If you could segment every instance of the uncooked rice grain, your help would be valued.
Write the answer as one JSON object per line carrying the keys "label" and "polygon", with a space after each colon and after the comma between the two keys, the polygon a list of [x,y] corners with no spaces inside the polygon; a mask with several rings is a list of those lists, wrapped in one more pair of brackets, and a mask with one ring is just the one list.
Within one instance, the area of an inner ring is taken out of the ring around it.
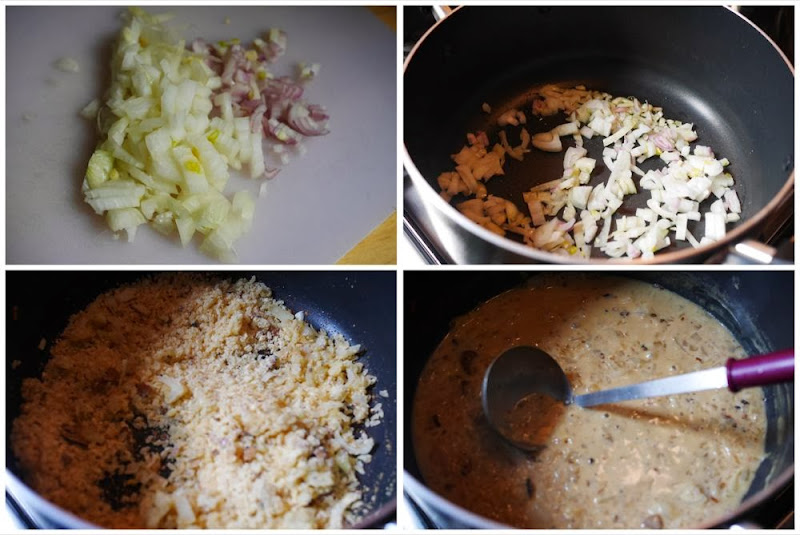
{"label": "uncooked rice grain", "polygon": [[354,522],[363,495],[357,476],[371,459],[374,443],[362,428],[379,424],[382,406],[370,407],[370,388],[376,381],[357,360],[359,345],[350,345],[342,336],[316,330],[273,298],[269,288],[253,280],[228,281],[195,275],[172,274],[152,277],[103,294],[70,321],[60,339],[50,348],[52,355],[40,379],[24,380],[22,413],[13,423],[12,448],[25,480],[41,495],[88,521],[107,528],[336,528]]}

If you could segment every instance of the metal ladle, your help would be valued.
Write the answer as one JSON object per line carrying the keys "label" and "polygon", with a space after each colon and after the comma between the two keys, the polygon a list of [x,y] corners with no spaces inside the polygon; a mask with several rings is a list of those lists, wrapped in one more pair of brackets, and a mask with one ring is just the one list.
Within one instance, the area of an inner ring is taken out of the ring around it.
{"label": "metal ladle", "polygon": [[543,395],[557,402],[585,407],[643,398],[701,391],[726,387],[735,392],[742,388],[794,381],[794,350],[790,349],[740,360],[730,359],[723,366],[575,396],[563,369],[549,354],[535,347],[519,346],[504,352],[490,365],[485,374],[482,386],[482,398],[483,410],[491,427],[512,444],[524,450],[533,451],[541,449],[543,445],[529,442],[512,435],[507,418],[520,401],[532,395]]}

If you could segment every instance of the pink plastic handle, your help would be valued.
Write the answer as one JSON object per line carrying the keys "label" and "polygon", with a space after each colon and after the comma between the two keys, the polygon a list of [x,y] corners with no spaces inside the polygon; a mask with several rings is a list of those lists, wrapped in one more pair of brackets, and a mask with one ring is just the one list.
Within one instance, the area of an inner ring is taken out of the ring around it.
{"label": "pink plastic handle", "polygon": [[792,382],[794,378],[794,348],[775,352],[765,355],[738,360],[730,358],[726,364],[729,389],[734,392],[746,387],[761,386],[784,382]]}

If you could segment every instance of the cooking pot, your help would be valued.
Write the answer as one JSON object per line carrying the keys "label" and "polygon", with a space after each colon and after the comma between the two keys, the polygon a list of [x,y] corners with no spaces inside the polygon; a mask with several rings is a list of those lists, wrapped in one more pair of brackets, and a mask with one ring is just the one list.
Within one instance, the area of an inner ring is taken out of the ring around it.
{"label": "cooking pot", "polygon": [[[407,56],[404,68],[404,164],[439,240],[458,250],[464,263],[512,263],[632,262],[624,259],[577,259],[527,247],[518,241],[496,235],[469,220],[438,195],[437,175],[454,167],[450,157],[465,144],[465,133],[484,129],[495,141],[497,116],[505,110],[521,106],[530,117],[530,89],[552,82],[572,87],[578,84],[615,95],[630,95],[664,108],[664,116],[695,124],[699,143],[730,159],[736,189],[742,201],[742,217],[720,241],[698,248],[674,244],[641,263],[720,261],[728,250],[752,237],[777,213],[791,213],[794,178],[793,100],[794,90],[793,68],[778,47],[753,24],[733,10],[724,7],[656,6],[507,7],[471,6],[456,9],[429,30]],[[563,175],[563,154],[532,150],[522,162],[506,163],[506,175],[487,181],[488,191],[516,203],[527,214],[521,193],[536,185]],[[530,133],[549,130],[564,119],[529,119]],[[641,195],[626,198],[622,211],[643,207]],[[610,173],[603,167],[592,180],[592,185],[605,181]],[[689,229],[696,236],[703,236],[702,222]],[[586,142],[591,156],[597,157],[592,148],[597,139]],[[483,102],[491,104],[492,114],[482,112]],[[647,161],[644,168],[659,167]]]}
{"label": "cooking pot", "polygon": [[[428,488],[418,468],[413,445],[411,418],[417,384],[427,360],[448,332],[453,319],[468,312],[486,300],[536,277],[536,273],[461,271],[421,271],[406,273],[404,277],[404,382],[405,437],[404,442],[404,490],[437,526],[445,528],[505,528],[509,527],[466,510]],[[793,275],[792,271],[748,272],[626,272],[615,275],[633,278],[659,285],[692,301],[706,310],[730,330],[749,354],[759,354],[794,346]],[[764,387],[767,414],[766,455],[738,509],[722,517],[706,519],[697,529],[749,521],[759,508],[793,481],[794,435],[794,404],[793,383]]]}
{"label": "cooking pot", "polygon": [[[396,277],[395,271],[295,272],[225,272],[215,274],[233,280],[253,276],[271,288],[276,298],[283,300],[292,311],[304,311],[306,320],[318,329],[341,333],[349,342],[361,344],[365,351],[362,360],[369,372],[378,379],[373,391],[387,390],[389,397],[379,397],[385,416],[379,426],[370,428],[369,434],[376,442],[372,461],[365,466],[365,474],[360,477],[368,512],[355,528],[381,526],[394,518],[396,498]],[[88,528],[97,527],[46,501],[20,479],[10,445],[11,424],[21,411],[21,384],[25,377],[39,377],[50,355],[47,350],[37,349],[43,337],[49,343],[57,338],[66,326],[71,315],[83,309],[100,294],[121,284],[140,279],[145,273],[128,271],[102,272],[13,271],[7,273],[6,432],[6,490],[36,525],[45,528]]]}

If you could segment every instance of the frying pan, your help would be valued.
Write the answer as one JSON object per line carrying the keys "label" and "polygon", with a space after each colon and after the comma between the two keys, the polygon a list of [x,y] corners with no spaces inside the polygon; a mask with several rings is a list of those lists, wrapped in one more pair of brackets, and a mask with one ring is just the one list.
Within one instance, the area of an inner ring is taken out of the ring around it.
{"label": "frying pan", "polygon": [[[528,272],[504,271],[485,272],[481,271],[407,272],[404,278],[404,381],[404,412],[405,416],[404,453],[404,490],[436,525],[443,528],[502,528],[507,526],[468,511],[447,500],[426,486],[415,459],[411,421],[416,386],[427,360],[450,329],[450,322],[494,296],[525,283],[537,274]],[[659,285],[696,303],[722,323],[751,355],[794,346],[793,271],[745,272],[718,271],[690,272],[627,271],[623,273],[610,273]],[[699,528],[730,525],[751,520],[763,504],[782,492],[793,479],[794,443],[794,400],[793,383],[764,387],[767,413],[766,457],[758,469],[755,478],[738,509],[723,517],[706,519]]]}
{"label": "frying pan", "polygon": [[[579,84],[618,96],[632,96],[664,108],[664,116],[695,124],[699,144],[710,146],[719,157],[728,157],[742,204],[742,218],[721,241],[697,249],[673,245],[648,262],[702,262],[755,234],[774,210],[791,205],[794,179],[793,96],[793,69],[779,49],[755,26],[735,12],[724,7],[588,7],[469,7],[456,9],[427,32],[406,58],[404,80],[404,164],[441,238],[463,245],[470,263],[505,262],[579,262],[584,261],[529,248],[512,239],[499,237],[473,223],[438,196],[437,175],[454,167],[449,157],[465,145],[465,133],[485,129],[493,143],[497,138],[497,115],[514,107],[526,111],[530,133],[546,131],[565,120],[562,114],[540,120],[529,113],[533,88],[552,82],[569,88]],[[527,214],[521,194],[535,185],[563,175],[563,153],[544,153],[535,149],[521,162],[507,161],[506,175],[488,180],[488,191],[514,202]],[[607,180],[609,173],[599,160],[590,185]],[[628,197],[618,214],[632,213],[642,200]],[[599,157],[601,142],[598,137],[585,143],[592,157]],[[509,141],[516,145],[517,130],[509,129]],[[650,160],[643,165],[645,170],[663,165]],[[492,114],[482,112],[483,102],[491,105]],[[613,260],[595,257],[588,262],[605,263]],[[702,225],[691,230],[697,236],[703,236]]]}
{"label": "frying pan", "polygon": [[[316,328],[341,333],[349,342],[362,344],[365,352],[361,358],[369,372],[379,378],[373,391],[387,390],[390,396],[379,398],[385,414],[381,424],[368,432],[376,443],[372,462],[366,465],[366,474],[360,477],[369,513],[355,527],[370,527],[386,523],[395,513],[396,464],[396,275],[394,271],[296,272],[223,272],[216,275],[234,280],[254,276],[272,289],[276,298],[283,300],[292,311],[305,311],[307,320]],[[13,271],[7,273],[6,451],[11,453],[10,440],[11,425],[21,409],[21,384],[24,377],[39,377],[49,357],[50,344],[64,330],[71,315],[80,311],[104,291],[141,278],[145,273],[128,271],[102,272]],[[6,456],[7,489],[40,526],[50,528],[88,528],[90,524],[47,502],[21,481],[13,455]],[[42,337],[49,343],[45,350],[37,349]],[[15,359],[22,363],[15,370],[11,364]]]}

